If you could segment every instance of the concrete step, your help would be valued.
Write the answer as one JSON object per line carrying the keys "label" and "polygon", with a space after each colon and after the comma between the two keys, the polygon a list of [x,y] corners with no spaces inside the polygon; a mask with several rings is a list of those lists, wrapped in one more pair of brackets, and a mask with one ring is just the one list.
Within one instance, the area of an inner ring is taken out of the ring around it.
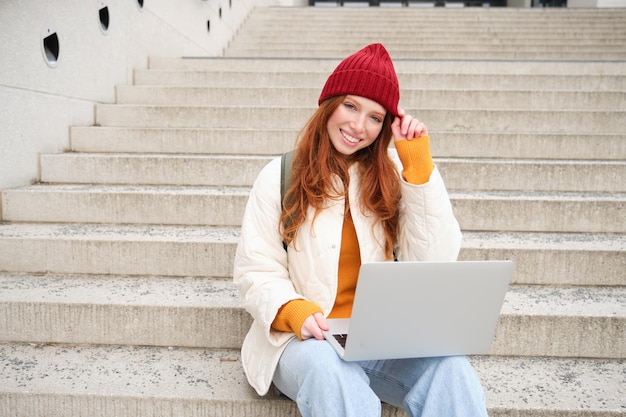
{"label": "concrete step", "polygon": [[[211,277],[232,277],[232,265],[239,232],[237,227],[143,225],[17,223],[16,223],[0,224],[0,271],[18,271],[38,273],[99,274]],[[476,232],[466,231],[464,235],[460,260],[509,259],[516,261],[514,283],[527,284],[581,285],[623,285],[626,268],[626,234],[551,233],[528,233]]]}
{"label": "concrete step", "polygon": [[[535,41],[514,42],[507,40],[485,40],[475,39],[469,42],[465,38],[473,36],[460,34],[456,37],[449,37],[444,34],[431,34],[432,38],[424,38],[411,42],[405,42],[405,48],[393,45],[403,43],[403,38],[393,38],[382,41],[395,60],[409,60],[413,59],[432,60],[438,59],[449,60],[455,59],[480,60],[567,60],[574,61],[586,57],[590,60],[607,61],[622,61],[626,55],[626,36],[613,41],[572,39],[568,42],[543,42],[542,38]],[[237,47],[229,48],[224,57],[231,58],[265,57],[298,59],[304,57],[302,51],[312,48],[309,56],[316,58],[333,58],[350,55],[368,44],[363,38],[356,38],[351,42],[337,45],[332,41],[316,40],[314,35],[285,47],[280,40],[267,39],[264,43],[257,37],[248,41],[240,40]],[[316,47],[320,43],[326,43],[334,46]],[[573,50],[579,47],[580,51],[578,56]],[[378,39],[373,39],[371,43],[382,42]],[[334,38],[345,36],[339,33]],[[545,38],[558,35],[544,35]]]}
{"label": "concrete step", "polygon": [[0,271],[49,272],[60,273],[139,275],[213,277],[232,277],[232,263],[239,233],[238,228],[146,225],[71,224],[29,223],[25,224],[0,224]]}
{"label": "concrete step", "polygon": [[[427,60],[420,57],[409,59],[394,59],[394,67],[401,78],[411,74],[504,75],[524,75],[561,76],[586,75],[600,78],[608,75],[625,77],[626,62],[578,61],[503,61]],[[322,83],[343,57],[324,59],[307,58],[295,59],[280,59],[268,57],[257,58],[249,57],[234,58],[220,57],[192,57],[174,58],[150,56],[148,70],[169,70],[198,71],[217,73],[234,71],[239,72],[269,73],[320,73]],[[147,71],[136,69],[136,75],[142,74]],[[595,85],[587,87],[595,89]],[[321,85],[316,86],[321,89]]]}
{"label": "concrete step", "polygon": [[[429,129],[470,132],[485,131],[512,131],[526,133],[577,133],[581,134],[594,133],[616,134],[624,131],[623,121],[626,117],[626,111],[588,111],[570,110],[562,111],[551,109],[521,110],[477,109],[473,108],[440,110],[425,108],[407,108],[406,111],[424,121]],[[295,107],[189,106],[121,105],[99,104],[96,107],[96,124],[102,126],[133,127],[180,127],[203,128],[214,127],[225,128],[242,124],[251,128],[273,128],[276,124],[276,120],[280,120],[283,128],[297,128],[303,126],[314,111],[315,107]]]}
{"label": "concrete step", "polygon": [[626,161],[578,160],[516,159],[460,158],[435,158],[435,162],[443,176],[449,189],[475,191],[525,191],[619,193],[626,192]]}
{"label": "concrete step", "polygon": [[[276,155],[184,155],[116,153],[65,153],[61,154],[45,154],[41,156],[41,179],[45,183],[160,185],[251,186],[260,170]],[[626,192],[626,161],[572,160],[465,158],[435,158],[435,162],[443,176],[449,189],[475,191],[534,191],[616,193]]]}
{"label": "concrete step", "polygon": [[[459,34],[441,29],[423,36],[416,34],[407,37],[390,31],[381,41],[394,55],[405,56],[411,51],[417,54],[421,51],[440,50],[487,51],[495,50],[526,53],[539,52],[543,53],[556,52],[563,48],[575,46],[580,49],[580,53],[597,52],[621,54],[626,53],[623,42],[626,38],[626,34],[616,33],[616,39],[610,38],[601,40],[559,37],[550,32],[539,33],[543,38],[523,38],[524,33],[515,38],[503,39],[492,33],[468,35],[464,33]],[[334,35],[341,40],[330,43],[319,39],[316,43],[316,28],[310,28],[297,37],[286,47],[284,40],[290,31],[287,27],[281,32],[272,32],[271,37],[265,37],[261,40],[258,32],[252,32],[243,39],[239,37],[229,46],[227,56],[236,56],[242,51],[254,50],[258,53],[244,56],[281,56],[274,52],[283,50],[300,51],[305,50],[310,53],[333,57],[335,51],[355,51],[367,44],[357,35],[348,35],[348,29],[342,27],[335,29],[327,27],[327,35]]]}
{"label": "concrete step", "polygon": [[239,296],[230,279],[203,277],[173,277],[97,275],[69,275],[10,273],[0,273],[0,285],[3,289],[0,299],[0,310],[6,319],[0,325],[0,343],[43,341],[50,343],[143,345],[148,346],[181,346],[239,349],[251,322],[250,316],[242,307]]}
{"label": "concrete step", "polygon": [[[594,110],[626,110],[626,92],[572,91],[544,91],[530,90],[524,91],[500,90],[438,90],[424,89],[420,90],[402,89],[402,105],[409,107],[418,107],[426,103],[432,103],[431,108],[441,109],[458,108],[500,108],[527,109]],[[216,88],[190,87],[127,86],[116,87],[117,104],[187,105],[216,106],[271,106],[298,105],[317,102],[320,92],[320,88],[302,88],[258,87],[252,88],[220,87]]]}
{"label": "concrete step", "polygon": [[[278,155],[293,148],[299,129],[247,129],[225,128],[221,129],[199,128],[147,128],[92,127],[71,127],[71,150],[76,152],[97,153],[132,153],[199,154],[209,153],[224,154],[234,154]],[[482,158],[508,158],[570,160],[626,160],[626,143],[621,135],[583,134],[528,134],[505,132],[483,132],[479,133],[440,131],[430,129],[432,153],[437,157]],[[42,159],[48,159],[48,155],[42,155]]]}
{"label": "concrete step", "polygon": [[[147,127],[133,128],[78,126],[70,129],[72,151],[90,153],[136,153],[183,154],[216,154],[239,155],[253,154],[260,155],[278,155],[293,148],[299,129],[283,129],[193,128],[155,128]],[[617,147],[624,141],[608,140]],[[623,151],[626,153],[626,143]],[[596,139],[605,142],[601,138]]]}
{"label": "concrete step", "polygon": [[[151,277],[32,275],[21,273],[0,273],[0,308],[7,319],[4,325],[0,324],[0,342],[21,342],[44,341],[48,343],[105,344],[223,348],[239,349],[252,320],[242,307],[238,293],[230,280],[182,277],[177,278]],[[572,287],[512,286],[507,294],[490,351],[492,355],[521,356],[623,358],[626,354],[626,334],[622,331],[626,323],[626,287]],[[34,324],[32,317],[40,317]]]}
{"label": "concrete step", "polygon": [[443,21],[461,21],[492,22],[496,23],[512,21],[534,23],[540,22],[552,26],[564,21],[591,22],[598,18],[608,22],[620,22],[625,19],[623,10],[600,8],[593,9],[547,8],[540,9],[524,8],[455,8],[396,8],[376,7],[332,8],[317,7],[313,8],[301,7],[270,7],[256,9],[245,26],[245,28],[268,19],[286,23],[298,17],[305,17],[313,22],[321,20],[333,24],[349,21],[365,20],[373,25],[388,17],[392,17],[396,22],[415,23],[412,19],[416,16],[423,17],[424,23]]}
{"label": "concrete step", "polygon": [[[474,90],[522,91],[526,90],[549,91],[612,91],[620,93],[626,91],[626,75],[622,74],[548,73],[523,72],[519,73],[496,72],[492,73],[476,73],[473,68],[467,72],[455,71],[439,71],[435,68],[431,69],[432,61],[412,61],[413,72],[398,72],[399,82],[403,91],[407,89]],[[135,70],[134,77],[134,84],[140,86],[171,86],[212,88],[227,87],[250,88],[254,87],[273,88],[305,88],[316,89],[320,92],[332,68],[327,71],[313,71],[315,61],[303,60],[310,65],[309,71],[292,71],[282,70],[250,71],[242,66],[221,71],[161,69]],[[327,62],[337,64],[333,59]],[[277,64],[286,60],[276,60]],[[619,70],[619,66],[611,68]],[[246,61],[252,63],[257,61]]]}
{"label": "concrete step", "polygon": [[[586,58],[605,59],[623,59],[626,53],[623,43],[616,43],[614,48],[606,47],[600,42],[586,48],[578,36],[570,37],[566,33],[586,33],[596,31],[598,27],[609,28],[618,38],[624,34],[625,13],[618,12],[613,16],[586,14],[564,16],[558,15],[542,15],[538,10],[531,14],[494,14],[492,18],[486,18],[472,13],[445,13],[449,10],[429,10],[404,8],[400,10],[368,11],[340,8],[332,17],[328,11],[314,11],[307,14],[293,11],[272,10],[252,14],[245,26],[226,51],[227,56],[299,56],[305,50],[309,56],[343,56],[359,47],[365,42],[358,32],[365,27],[375,33],[377,40],[389,44],[395,58],[407,57],[468,58],[488,57],[498,59],[536,59],[540,58],[565,59],[582,59]],[[279,37],[282,30],[298,36],[287,35],[297,44],[286,48],[258,36],[261,32],[274,33],[277,29]],[[319,40],[317,34],[326,32],[335,35],[332,43]],[[509,37],[502,38],[498,35],[503,31],[514,32],[520,40],[516,42]],[[545,40],[539,46],[523,45],[534,43],[533,37],[538,35]],[[415,39],[422,39],[428,46],[422,48],[410,43]],[[398,28],[406,28],[414,33],[395,35]],[[474,45],[467,45],[480,40],[483,33],[488,33],[490,38]],[[426,43],[429,37],[439,35],[439,41]],[[246,37],[258,40],[247,47]],[[458,31],[462,33],[456,40],[448,38]],[[553,46],[551,40],[561,43],[561,48]],[[419,28],[413,28],[414,22],[420,20]],[[357,31],[352,39],[351,31]]]}
{"label": "concrete step", "polygon": [[615,194],[519,193],[489,192],[476,193],[464,192],[466,193],[451,193],[450,197],[461,229],[471,231],[559,232],[563,231],[588,233],[626,233],[626,225],[623,214],[626,207],[626,194]]}
{"label": "concrete step", "polygon": [[[165,347],[85,346],[58,344],[14,344],[0,345],[0,359],[9,365],[0,375],[0,414],[15,417],[41,417],[55,415],[74,417],[89,415],[114,415],[118,417],[147,417],[157,415],[165,417],[244,416],[294,416],[298,415],[295,403],[271,391],[268,396],[258,397],[245,381],[238,351]],[[618,415],[622,412],[625,382],[623,372],[624,362],[620,360],[528,358],[471,357],[472,362],[484,386],[490,417],[507,417],[514,408],[517,417],[547,416],[554,417],[572,416],[572,411],[592,417],[606,417]],[[399,409],[384,404],[382,417],[401,417],[407,415]],[[518,402],[521,394],[524,402]]]}
{"label": "concrete step", "polygon": [[[383,17],[374,23],[362,24],[358,18],[347,22],[326,21],[293,17],[289,20],[281,19],[272,23],[277,27],[269,27],[270,22],[251,19],[247,25],[239,31],[229,47],[235,46],[242,41],[267,40],[278,43],[282,36],[289,36],[294,43],[310,42],[314,49],[324,48],[333,38],[337,45],[352,44],[359,41],[366,42],[380,40],[390,44],[391,49],[413,44],[426,39],[464,39],[470,44],[480,40],[489,43],[516,44],[533,43],[544,37],[546,41],[545,45],[565,44],[580,39],[582,44],[590,44],[594,39],[598,45],[609,44],[618,45],[614,40],[623,38],[626,34],[623,25],[626,21],[584,21],[547,24],[539,20],[527,22],[514,21],[478,22],[452,18],[424,21],[416,28],[411,18],[425,18],[416,14],[414,10],[409,10],[406,20],[396,14],[387,20]],[[317,31],[323,28],[325,32],[319,33],[320,43],[315,45],[313,40]],[[406,43],[402,44],[400,39],[405,39]],[[612,33],[616,38],[611,38]]]}
{"label": "concrete step", "polygon": [[[457,43],[450,43],[447,47],[435,46],[426,46],[418,48],[393,51],[393,58],[412,58],[416,57],[432,59],[482,59],[507,60],[624,60],[626,53],[623,46],[609,47],[595,47],[591,46],[578,48],[574,44],[566,49],[557,46],[540,48],[532,47],[519,49],[514,46],[490,45],[481,45],[466,47]],[[256,45],[248,47],[230,48],[224,52],[224,56],[231,57],[260,57],[264,56],[290,58],[298,58],[304,56],[325,58],[332,57],[347,56],[364,46],[361,42],[343,48],[330,46],[324,49],[302,52],[303,50],[296,47],[289,49],[282,47],[270,48],[272,47],[260,48]]]}
{"label": "concrete step", "polygon": [[16,222],[92,223],[196,225],[235,226],[240,225],[249,193],[249,188],[217,187],[166,186],[58,185],[46,185],[19,188],[5,191],[2,196],[3,217],[5,221]]}
{"label": "concrete step", "polygon": [[[620,37],[624,32],[625,13],[617,12],[614,16],[598,15],[592,13],[566,16],[557,15],[541,16],[540,11],[536,11],[532,14],[494,14],[494,19],[485,19],[474,13],[449,13],[445,10],[429,11],[423,14],[423,9],[403,8],[376,13],[381,9],[364,11],[351,8],[333,8],[332,12],[315,10],[307,14],[277,9],[252,14],[242,30],[243,35],[241,41],[237,35],[223,55],[228,56],[269,56],[296,57],[300,56],[337,57],[345,56],[363,45],[363,39],[357,36],[351,38],[350,32],[366,27],[379,35],[377,40],[391,45],[393,58],[483,59],[572,59],[623,60],[626,55],[626,48],[623,43],[607,47],[603,42],[587,46],[580,44],[578,36],[570,40],[564,31],[584,33],[594,27],[609,27]],[[257,29],[273,32],[276,27],[294,34],[283,39],[300,39],[306,43],[290,45],[260,41],[245,43],[246,32],[250,31],[250,38],[258,34]],[[543,39],[558,39],[562,45],[549,45],[550,41],[537,45],[512,44],[509,38],[498,38],[498,32],[507,30],[516,32],[528,44],[534,41],[525,39],[525,34],[544,34]],[[466,33],[457,40],[446,39],[421,45],[411,44],[411,40],[426,34],[426,38],[433,34],[444,33],[448,36],[457,30]],[[318,40],[316,34],[328,31],[336,34],[333,42]],[[467,44],[488,30],[493,39],[471,45]],[[413,28],[413,36],[396,37],[394,31],[398,28]],[[307,35],[306,30],[311,30],[312,35]],[[476,35],[467,34],[471,29]]]}
{"label": "concrete step", "polygon": [[556,287],[534,286],[512,286],[507,293],[490,353],[505,356],[587,357],[626,358],[626,333],[624,329],[626,325],[626,287]]}
{"label": "concrete step", "polygon": [[[10,222],[90,223],[185,225],[240,226],[248,196],[248,188],[142,186],[44,185],[5,190],[2,195],[3,219]],[[450,196],[455,212],[462,229],[468,231],[517,231],[556,232],[564,230],[571,232],[626,233],[626,225],[623,221],[623,211],[626,206],[626,194],[606,194],[503,192],[452,192]]]}
{"label": "concrete step", "polygon": [[42,181],[48,183],[85,183],[143,185],[149,184],[170,185],[251,186],[262,168],[275,156],[251,155],[232,155],[136,154],[92,154],[67,153],[63,154],[42,154],[41,163],[45,167],[42,171]]}
{"label": "concrete step", "polygon": [[268,10],[252,13],[241,32],[257,29],[264,29],[269,32],[289,28],[296,37],[300,30],[330,28],[343,28],[347,34],[352,30],[361,31],[368,29],[390,33],[396,29],[403,30],[413,30],[413,34],[426,34],[432,31],[450,29],[451,31],[464,30],[478,32],[490,29],[509,29],[514,32],[541,33],[548,34],[564,30],[587,33],[601,31],[606,27],[614,29],[619,33],[624,33],[623,24],[626,20],[626,13],[618,8],[613,15],[601,14],[589,10],[578,14],[567,14],[568,10],[563,15],[556,11],[547,11],[540,9],[516,9],[523,12],[511,13],[506,9],[497,10],[491,7],[488,14],[469,8],[456,10],[433,8],[370,8],[340,8],[305,10]]}
{"label": "concrete step", "polygon": [[[335,42],[337,44],[362,45],[379,42],[383,39],[386,48],[393,50],[409,45],[448,44],[452,41],[463,41],[466,45],[485,44],[528,45],[569,45],[577,40],[582,45],[621,45],[621,41],[626,40],[626,32],[616,24],[599,27],[587,27],[583,30],[573,31],[570,26],[552,27],[546,37],[545,26],[521,27],[501,25],[478,26],[473,22],[465,26],[435,23],[424,25],[419,32],[410,27],[399,27],[396,22],[394,27],[376,27],[364,29],[352,28],[347,32],[344,26],[326,28],[323,32],[319,32],[319,27],[300,26],[297,37],[293,37],[293,29],[278,27],[270,31],[259,25],[248,27],[239,31],[233,43],[241,44],[257,42],[264,44],[284,42],[285,37],[289,37],[293,45],[301,46],[306,44],[319,49],[319,43]],[[316,45],[314,39],[320,42]]]}
{"label": "concrete step", "polygon": [[[344,12],[333,19],[327,19],[321,16],[300,16],[276,14],[266,19],[260,18],[255,14],[251,15],[246,25],[240,30],[229,48],[238,43],[240,36],[264,33],[269,36],[288,34],[295,39],[314,39],[313,33],[317,30],[326,30],[332,34],[345,34],[335,40],[340,44],[359,38],[359,35],[375,35],[386,40],[399,38],[396,34],[405,35],[408,42],[423,37],[427,38],[433,34],[445,34],[453,36],[463,33],[476,36],[490,35],[491,39],[500,40],[512,39],[527,40],[524,35],[528,34],[531,40],[541,35],[553,40],[565,42],[582,37],[582,34],[608,34],[612,29],[618,37],[626,34],[623,24],[626,23],[626,18],[623,10],[617,10],[618,17],[614,19],[581,17],[567,21],[544,21],[539,15],[540,11],[528,20],[516,19],[480,20],[466,19],[461,15],[456,16],[452,14],[428,17],[422,14],[422,10],[411,9],[393,10],[389,15],[380,14],[373,21],[372,16],[360,16],[353,11]],[[318,47],[322,47],[328,43],[321,41]],[[420,18],[419,25],[414,24]],[[366,28],[372,31],[366,33]]]}
{"label": "concrete step", "polygon": [[[294,40],[305,39],[309,35],[323,27],[329,33],[319,33],[320,40],[330,40],[328,34],[344,33],[345,37],[335,39],[339,44],[362,36],[369,39],[384,38],[393,38],[396,33],[410,41],[430,36],[434,33],[450,36],[464,34],[493,39],[531,40],[547,34],[557,35],[548,40],[566,41],[579,38],[593,39],[602,35],[608,35],[612,32],[618,37],[626,34],[623,24],[626,23],[626,13],[622,10],[616,10],[616,16],[580,16],[576,19],[560,20],[552,16],[546,19],[541,15],[542,11],[535,11],[533,16],[523,19],[518,16],[511,18],[500,16],[495,19],[471,16],[466,13],[456,14],[449,11],[418,10],[413,8],[399,10],[386,10],[378,13],[360,14],[358,10],[341,11],[335,16],[329,17],[327,13],[302,15],[279,12],[265,18],[253,12],[243,27],[238,31],[234,41],[252,34],[263,35],[267,38],[289,33]],[[415,24],[416,19],[420,19],[419,25]],[[270,21],[276,26],[272,28]]]}
{"label": "concrete step", "polygon": [[512,259],[516,264],[514,282],[528,284],[583,285],[624,285],[626,266],[626,235],[622,234],[557,233],[499,232],[464,232],[463,237],[460,259],[467,260]]}

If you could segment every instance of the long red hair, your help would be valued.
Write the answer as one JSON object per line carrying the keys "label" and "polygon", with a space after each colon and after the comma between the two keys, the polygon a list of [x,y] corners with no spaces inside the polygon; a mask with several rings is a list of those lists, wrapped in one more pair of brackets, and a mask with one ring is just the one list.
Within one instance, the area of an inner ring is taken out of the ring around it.
{"label": "long red hair", "polygon": [[[384,232],[385,239],[384,246],[387,257],[391,259],[398,229],[399,203],[401,196],[399,175],[393,162],[388,155],[388,149],[392,136],[391,125],[392,117],[388,112],[385,118],[378,138],[368,147],[347,158],[335,150],[327,130],[327,122],[335,110],[344,100],[345,96],[336,96],[323,101],[304,127],[299,136],[292,164],[292,177],[291,184],[285,195],[280,222],[280,232],[286,244],[292,243],[295,239],[299,228],[304,222],[308,207],[315,208],[315,217],[324,206],[326,200],[345,198],[349,184],[348,168],[352,162],[359,162],[361,186],[361,206],[375,215]],[[336,174],[343,183],[343,189],[336,189],[333,179]]]}

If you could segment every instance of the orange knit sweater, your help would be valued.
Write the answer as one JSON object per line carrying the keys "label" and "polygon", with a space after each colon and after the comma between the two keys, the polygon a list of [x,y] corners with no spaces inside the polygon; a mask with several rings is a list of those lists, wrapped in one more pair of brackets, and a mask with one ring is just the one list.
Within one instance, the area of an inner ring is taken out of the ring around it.
{"label": "orange knit sweater", "polygon": [[[338,288],[335,303],[328,317],[339,318],[347,318],[351,316],[352,307],[361,260],[359,246],[355,228],[349,211],[344,220],[338,270]],[[424,136],[413,140],[404,140],[395,142],[395,146],[404,168],[402,174],[405,181],[414,184],[422,184],[427,183],[434,168],[430,149],[429,136]],[[322,312],[321,308],[314,303],[303,299],[296,299],[288,302],[279,310],[272,324],[272,328],[279,331],[292,332],[301,340],[300,332],[302,325],[307,317],[317,312]]]}

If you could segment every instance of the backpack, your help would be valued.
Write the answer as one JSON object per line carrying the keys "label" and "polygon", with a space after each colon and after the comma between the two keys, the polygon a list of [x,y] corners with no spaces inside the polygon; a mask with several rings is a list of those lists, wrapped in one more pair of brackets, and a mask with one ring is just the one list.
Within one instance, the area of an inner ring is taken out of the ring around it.
{"label": "backpack", "polygon": [[291,181],[291,167],[294,154],[294,150],[282,154],[281,159],[281,209],[283,209],[283,202],[286,192],[290,185]]}
{"label": "backpack", "polygon": [[[281,159],[281,181],[280,185],[281,197],[281,212],[284,208],[284,198],[287,191],[291,183],[292,178],[292,174],[291,167],[294,154],[294,150],[282,154]],[[283,240],[283,246],[286,251],[287,249],[287,244]]]}

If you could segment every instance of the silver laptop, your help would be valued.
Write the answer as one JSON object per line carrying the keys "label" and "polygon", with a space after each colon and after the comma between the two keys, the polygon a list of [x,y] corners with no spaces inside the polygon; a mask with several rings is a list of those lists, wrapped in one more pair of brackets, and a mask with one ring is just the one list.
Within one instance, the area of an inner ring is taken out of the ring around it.
{"label": "silver laptop", "polygon": [[362,360],[481,354],[488,353],[512,274],[514,265],[512,261],[459,261],[455,262],[385,262],[363,263],[360,269],[351,319],[328,319],[330,330],[325,333],[325,338],[346,361]]}

